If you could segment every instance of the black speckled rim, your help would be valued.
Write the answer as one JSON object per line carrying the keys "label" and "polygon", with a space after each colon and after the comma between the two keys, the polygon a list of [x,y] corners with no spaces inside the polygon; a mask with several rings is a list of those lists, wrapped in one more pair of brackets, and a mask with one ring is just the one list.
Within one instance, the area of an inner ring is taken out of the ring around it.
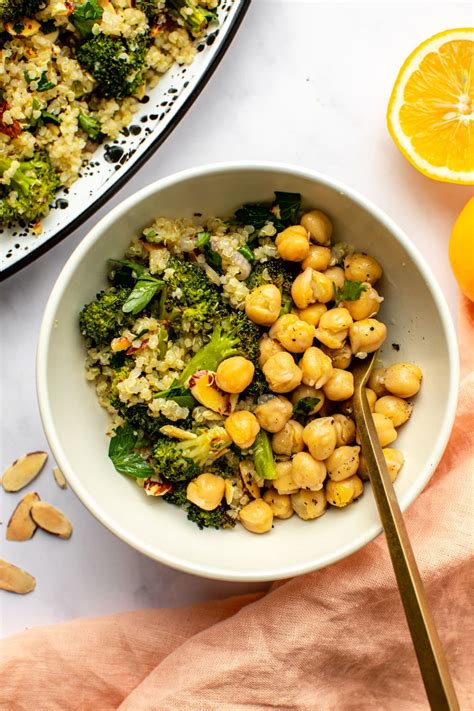
{"label": "black speckled rim", "polygon": [[217,68],[235,36],[250,5],[251,0],[241,0],[241,6],[236,12],[229,27],[225,38],[207,69],[198,81],[193,91],[183,104],[165,129],[156,139],[107,191],[89,206],[77,217],[38,248],[30,252],[9,267],[0,271],[0,282],[16,273],[40,257],[68,236],[124,186],[129,179],[136,173],[155,152],[168,137],[198,97]]}

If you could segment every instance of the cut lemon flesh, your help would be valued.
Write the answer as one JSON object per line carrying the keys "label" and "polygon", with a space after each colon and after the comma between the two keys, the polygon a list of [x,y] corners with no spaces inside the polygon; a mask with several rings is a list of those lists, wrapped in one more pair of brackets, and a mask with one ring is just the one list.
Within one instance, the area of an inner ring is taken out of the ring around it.
{"label": "cut lemon flesh", "polygon": [[400,71],[391,95],[387,116],[388,128],[396,144],[410,162],[425,175],[441,181],[469,184],[474,184],[474,29],[466,28],[442,32],[425,41],[408,57]]}

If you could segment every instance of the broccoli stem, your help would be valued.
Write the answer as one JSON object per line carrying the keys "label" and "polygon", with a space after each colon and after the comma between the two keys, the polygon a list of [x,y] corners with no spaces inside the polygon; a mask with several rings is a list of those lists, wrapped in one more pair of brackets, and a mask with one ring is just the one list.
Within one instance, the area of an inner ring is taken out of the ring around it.
{"label": "broccoli stem", "polygon": [[271,445],[268,434],[261,429],[256,438],[253,448],[253,457],[256,471],[259,477],[266,479],[275,479],[277,475],[276,468]]}
{"label": "broccoli stem", "polygon": [[101,126],[99,121],[95,117],[85,114],[81,112],[78,117],[78,123],[81,129],[85,131],[93,142],[99,139],[101,132]]}
{"label": "broccoli stem", "polygon": [[[22,190],[23,193],[27,193],[30,188],[33,181],[24,173],[24,169],[27,163],[20,163],[19,167],[11,177],[11,183],[16,187]],[[0,177],[4,175],[6,171],[10,169],[12,164],[12,159],[5,158],[0,160]]]}
{"label": "broccoli stem", "polygon": [[[216,13],[199,6],[195,6],[188,2],[188,0],[167,0],[167,7],[171,15],[182,22],[189,30],[195,33],[199,33],[211,22],[216,20]],[[193,10],[190,14],[182,13],[183,8],[189,9]]]}

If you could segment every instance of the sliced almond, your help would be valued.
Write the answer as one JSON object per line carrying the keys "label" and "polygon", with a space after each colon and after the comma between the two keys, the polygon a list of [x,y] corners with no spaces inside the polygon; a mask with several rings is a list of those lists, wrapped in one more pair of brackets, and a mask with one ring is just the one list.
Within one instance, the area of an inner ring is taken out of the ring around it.
{"label": "sliced almond", "polygon": [[62,472],[58,467],[54,467],[53,470],[53,475],[55,480],[57,484],[60,488],[65,489],[67,488],[67,483],[65,478]]}
{"label": "sliced almond", "polygon": [[30,592],[35,589],[36,583],[35,578],[25,571],[18,567],[4,560],[0,560],[0,589],[19,594],[25,594]]}
{"label": "sliced almond", "polygon": [[227,504],[230,506],[232,502],[234,493],[234,486],[230,480],[226,479],[225,482],[225,492],[224,496]]}
{"label": "sliced almond", "polygon": [[148,478],[144,480],[144,485],[145,493],[149,496],[154,496],[158,497],[170,492],[173,488],[171,484],[167,483],[158,482]]}
{"label": "sliced almond", "polygon": [[68,539],[72,533],[72,524],[62,511],[61,511],[48,502],[41,501],[34,503],[31,509],[30,514],[36,524],[45,531],[64,539]]}
{"label": "sliced almond", "polygon": [[48,453],[41,451],[37,451],[26,454],[18,459],[8,468],[5,471],[2,478],[2,484],[5,491],[10,492],[15,492],[20,490],[29,484],[40,472],[44,466],[48,457]]}
{"label": "sliced almond", "polygon": [[254,499],[260,498],[261,494],[260,489],[255,480],[256,473],[254,465],[251,460],[242,460],[239,465],[240,472],[242,481],[245,489]]}
{"label": "sliced almond", "polygon": [[214,372],[203,370],[195,373],[189,380],[189,384],[190,392],[196,400],[207,408],[220,414],[229,414],[230,410],[230,398],[228,394],[223,392],[217,387]]}
{"label": "sliced almond", "polygon": [[33,520],[30,515],[32,505],[40,500],[39,496],[36,492],[32,492],[25,495],[18,504],[14,510],[7,525],[6,534],[7,540],[16,541],[22,541],[29,540],[33,535],[38,525]]}
{"label": "sliced almond", "polygon": [[174,438],[181,440],[189,440],[194,439],[198,436],[195,433],[188,431],[173,425],[165,425],[160,428],[160,432],[166,436]]}

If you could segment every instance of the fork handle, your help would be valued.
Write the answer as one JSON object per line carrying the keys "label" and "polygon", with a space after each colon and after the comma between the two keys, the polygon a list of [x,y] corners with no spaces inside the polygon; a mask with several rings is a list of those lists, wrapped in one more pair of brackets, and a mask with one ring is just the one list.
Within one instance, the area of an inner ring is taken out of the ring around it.
{"label": "fork handle", "polygon": [[406,617],[426,692],[431,708],[436,711],[455,711],[460,708],[444,653],[430,610],[424,587],[408,536],[404,521],[388,471],[364,390],[361,394],[362,408],[355,408],[355,417],[361,445],[380,517],[384,530],[390,555]]}

